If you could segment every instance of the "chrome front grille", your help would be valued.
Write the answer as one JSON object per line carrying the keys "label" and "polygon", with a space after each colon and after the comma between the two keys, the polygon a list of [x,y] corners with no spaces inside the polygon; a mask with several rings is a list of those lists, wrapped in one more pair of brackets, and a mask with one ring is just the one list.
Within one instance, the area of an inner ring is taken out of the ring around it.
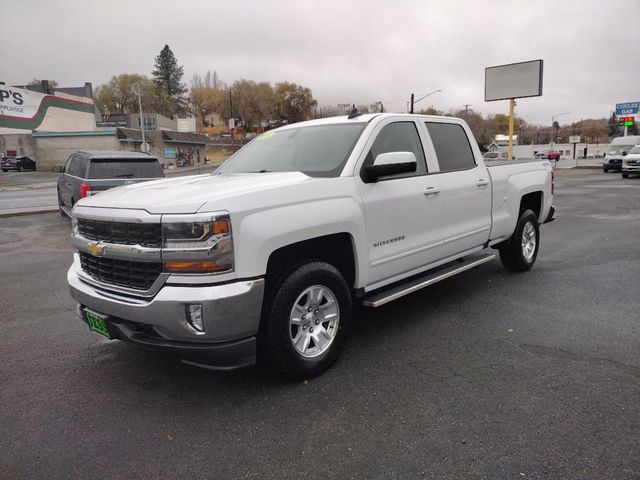
{"label": "chrome front grille", "polygon": [[106,243],[130,245],[140,245],[145,247],[160,248],[162,244],[162,227],[160,223],[130,223],[103,221],[89,219],[79,218],[77,224],[78,232],[85,238],[89,240],[106,242]]}
{"label": "chrome front grille", "polygon": [[95,257],[85,252],[80,251],[79,254],[81,267],[83,271],[91,277],[98,281],[111,285],[144,291],[149,290],[158,277],[162,272],[164,266],[159,262],[143,262],[101,257]]}

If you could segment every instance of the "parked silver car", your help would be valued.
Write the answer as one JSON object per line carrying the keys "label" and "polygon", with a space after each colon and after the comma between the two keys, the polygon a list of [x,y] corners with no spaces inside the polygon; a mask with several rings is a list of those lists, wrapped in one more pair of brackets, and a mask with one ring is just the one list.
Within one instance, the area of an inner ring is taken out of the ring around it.
{"label": "parked silver car", "polygon": [[61,214],[68,216],[75,203],[82,198],[99,193],[114,187],[157,179],[164,177],[164,172],[157,158],[141,152],[111,151],[77,151],[70,156],[64,166],[57,165],[51,169],[55,172],[60,173],[57,183],[58,202]]}

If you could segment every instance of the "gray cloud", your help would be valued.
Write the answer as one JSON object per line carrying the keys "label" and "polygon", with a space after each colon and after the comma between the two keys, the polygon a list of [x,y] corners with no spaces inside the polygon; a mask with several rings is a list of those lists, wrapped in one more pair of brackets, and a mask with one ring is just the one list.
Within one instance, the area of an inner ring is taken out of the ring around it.
{"label": "gray cloud", "polygon": [[635,25],[640,18],[640,3],[635,0],[606,1],[416,1],[257,1],[231,2],[191,1],[174,2],[113,0],[109,2],[66,1],[58,3],[24,0],[2,6],[0,80],[18,84],[36,77],[55,79],[63,85],[77,85],[89,80],[98,85],[118,73],[151,73],[155,56],[167,42],[185,69],[185,82],[189,82],[193,74],[215,69],[226,82],[242,78],[272,82],[288,80],[310,87],[320,104],[384,102],[389,111],[404,111],[410,93],[423,94],[436,89],[444,90],[419,104],[448,111],[466,104],[483,113],[507,113],[507,102],[484,103],[484,67],[539,58],[545,61],[544,96],[518,100],[517,113],[531,122],[549,124],[553,114],[568,111],[564,122],[608,115],[618,101],[639,100],[640,56]]}

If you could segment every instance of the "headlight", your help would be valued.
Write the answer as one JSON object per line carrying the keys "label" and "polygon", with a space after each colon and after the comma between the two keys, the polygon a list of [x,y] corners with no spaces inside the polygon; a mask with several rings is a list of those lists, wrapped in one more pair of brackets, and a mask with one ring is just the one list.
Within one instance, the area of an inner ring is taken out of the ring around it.
{"label": "headlight", "polygon": [[165,270],[169,272],[184,273],[225,273],[233,270],[234,264],[233,244],[230,219],[228,215],[219,215],[209,218],[190,222],[184,221],[187,216],[166,216],[163,220],[163,242],[162,256]]}

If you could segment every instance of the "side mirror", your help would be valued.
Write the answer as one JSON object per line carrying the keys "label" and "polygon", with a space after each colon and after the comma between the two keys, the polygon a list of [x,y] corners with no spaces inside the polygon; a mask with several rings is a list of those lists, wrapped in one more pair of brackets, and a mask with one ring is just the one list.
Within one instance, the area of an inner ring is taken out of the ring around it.
{"label": "side mirror", "polygon": [[372,165],[365,166],[363,170],[363,182],[370,183],[377,181],[381,177],[403,173],[408,173],[415,172],[417,168],[417,162],[415,156],[412,152],[389,152],[380,154],[376,157]]}
{"label": "side mirror", "polygon": [[61,173],[63,171],[63,167],[59,165],[56,165],[52,167],[52,172],[57,173]]}

